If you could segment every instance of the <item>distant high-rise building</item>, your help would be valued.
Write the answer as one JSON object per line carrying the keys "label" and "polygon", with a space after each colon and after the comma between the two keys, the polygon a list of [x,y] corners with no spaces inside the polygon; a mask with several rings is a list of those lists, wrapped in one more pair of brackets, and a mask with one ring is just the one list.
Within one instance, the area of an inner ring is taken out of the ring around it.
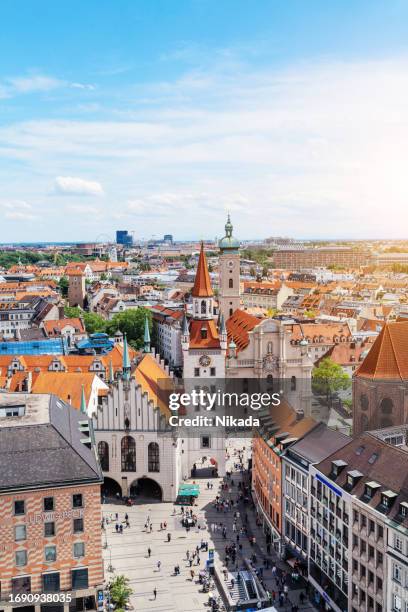
{"label": "distant high-rise building", "polygon": [[133,242],[133,238],[132,237],[127,230],[117,230],[116,233],[116,243],[119,244],[126,246],[132,246]]}
{"label": "distant high-rise building", "polygon": [[163,238],[163,242],[166,242],[172,244],[173,242],[173,235],[169,234],[165,234]]}

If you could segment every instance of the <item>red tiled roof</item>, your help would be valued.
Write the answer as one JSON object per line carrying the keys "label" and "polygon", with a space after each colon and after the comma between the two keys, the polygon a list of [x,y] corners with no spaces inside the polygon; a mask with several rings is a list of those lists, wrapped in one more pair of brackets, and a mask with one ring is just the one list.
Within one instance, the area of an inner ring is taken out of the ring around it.
{"label": "red tiled roof", "polygon": [[249,343],[249,337],[248,332],[251,331],[263,320],[242,310],[237,309],[227,321],[226,325],[227,327],[228,339],[229,341],[233,340],[235,343],[237,348],[237,352],[246,348]]}
{"label": "red tiled roof", "polygon": [[361,377],[380,380],[408,380],[408,321],[396,322],[386,323],[379,335],[376,339],[369,353],[355,374]]}
{"label": "red tiled roof", "polygon": [[[212,320],[191,320],[190,325],[190,348],[219,348],[220,344],[218,331],[214,321]],[[206,330],[206,337],[202,338],[202,330]]]}

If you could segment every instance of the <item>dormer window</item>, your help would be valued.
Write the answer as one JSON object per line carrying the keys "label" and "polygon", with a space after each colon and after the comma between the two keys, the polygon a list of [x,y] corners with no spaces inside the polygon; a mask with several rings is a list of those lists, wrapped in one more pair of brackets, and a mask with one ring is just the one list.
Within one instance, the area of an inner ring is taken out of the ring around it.
{"label": "dormer window", "polygon": [[347,465],[347,463],[342,460],[334,460],[332,462],[331,477],[336,478]]}
{"label": "dormer window", "polygon": [[401,502],[399,505],[399,515],[404,518],[406,518],[408,515],[408,503],[406,502]]}
{"label": "dormer window", "polygon": [[381,498],[381,505],[387,510],[391,508],[398,494],[392,491],[388,490],[382,493]]}
{"label": "dormer window", "polygon": [[346,485],[348,490],[350,490],[356,485],[359,480],[363,475],[362,473],[357,470],[352,470],[347,473],[347,481]]}
{"label": "dormer window", "polygon": [[365,484],[364,495],[366,498],[371,499],[375,494],[380,487],[380,484],[374,481],[370,481]]}

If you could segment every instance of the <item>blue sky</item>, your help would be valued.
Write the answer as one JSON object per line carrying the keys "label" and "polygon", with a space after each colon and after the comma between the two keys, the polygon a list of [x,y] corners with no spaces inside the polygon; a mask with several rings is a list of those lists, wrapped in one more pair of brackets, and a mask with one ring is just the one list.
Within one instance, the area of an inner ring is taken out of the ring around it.
{"label": "blue sky", "polygon": [[211,237],[221,235],[227,210],[231,211],[237,235],[242,238],[288,235],[299,237],[406,237],[408,185],[406,177],[408,62],[406,31],[408,4],[401,0],[374,1],[154,0],[98,0],[55,2],[44,0],[2,0],[0,10],[0,241],[55,240],[93,240],[102,235],[113,236],[116,229],[131,229],[139,239],[172,232],[177,239]]}

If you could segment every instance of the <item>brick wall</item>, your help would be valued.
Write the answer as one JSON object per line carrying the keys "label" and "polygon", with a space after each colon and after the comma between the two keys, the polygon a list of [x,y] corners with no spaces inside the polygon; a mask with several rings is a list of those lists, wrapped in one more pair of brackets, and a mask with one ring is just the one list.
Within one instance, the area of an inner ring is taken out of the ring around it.
{"label": "brick wall", "polygon": [[[101,533],[100,485],[85,486],[49,489],[11,494],[0,495],[0,577],[2,594],[12,589],[12,577],[31,576],[31,592],[42,592],[42,573],[51,571],[60,572],[60,590],[71,589],[71,569],[88,567],[89,587],[99,585],[103,582],[103,571]],[[16,567],[14,553],[18,550],[27,550],[27,565],[23,567]],[[44,551],[45,545],[56,545],[57,557],[55,562],[46,562]],[[15,525],[26,524],[27,540],[15,542]],[[75,542],[85,542],[85,557],[73,559],[73,546]],[[55,522],[55,537],[44,537],[44,519]],[[25,515],[14,516],[14,500],[25,500]],[[82,518],[84,522],[84,533],[73,534],[73,518]],[[43,512],[43,497],[54,497],[54,512]],[[72,508],[72,496],[76,493],[83,493],[83,508]]]}

